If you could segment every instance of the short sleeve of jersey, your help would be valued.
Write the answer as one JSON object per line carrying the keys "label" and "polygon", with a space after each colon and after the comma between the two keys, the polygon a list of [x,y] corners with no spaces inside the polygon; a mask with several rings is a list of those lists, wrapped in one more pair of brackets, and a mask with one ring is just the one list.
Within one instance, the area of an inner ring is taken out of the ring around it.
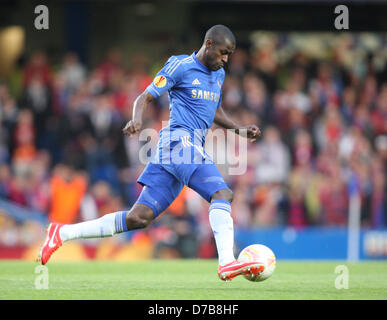
{"label": "short sleeve of jersey", "polygon": [[157,74],[152,82],[147,88],[146,90],[152,94],[154,98],[161,96],[165,92],[177,84],[181,80],[183,72],[183,67],[181,64],[181,58],[174,56],[168,59],[168,60],[164,66]]}
{"label": "short sleeve of jersey", "polygon": [[217,108],[217,109],[221,106],[222,102],[222,91],[220,94],[219,102]]}
{"label": "short sleeve of jersey", "polygon": [[[222,90],[223,83],[225,78],[225,73],[223,68],[222,70],[221,81],[220,86]],[[221,106],[222,100],[222,91],[221,89],[219,101],[217,108],[217,109]]]}

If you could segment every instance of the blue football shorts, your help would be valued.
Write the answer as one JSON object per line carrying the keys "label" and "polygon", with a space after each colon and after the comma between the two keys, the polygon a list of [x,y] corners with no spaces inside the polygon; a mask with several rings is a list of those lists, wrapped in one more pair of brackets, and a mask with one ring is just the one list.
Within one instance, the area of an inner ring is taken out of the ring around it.
{"label": "blue football shorts", "polygon": [[[203,153],[203,150],[191,146],[190,160],[194,157],[203,159],[203,161],[186,162],[176,163],[173,161],[166,162],[166,161],[149,162],[138,179],[137,182],[144,186],[137,202],[145,205],[151,208],[154,212],[155,218],[168,208],[180,193],[184,185],[185,185],[197,192],[206,200],[210,202],[212,195],[216,192],[223,189],[229,189],[215,164],[210,160],[208,155]],[[170,154],[173,160],[173,153]]]}

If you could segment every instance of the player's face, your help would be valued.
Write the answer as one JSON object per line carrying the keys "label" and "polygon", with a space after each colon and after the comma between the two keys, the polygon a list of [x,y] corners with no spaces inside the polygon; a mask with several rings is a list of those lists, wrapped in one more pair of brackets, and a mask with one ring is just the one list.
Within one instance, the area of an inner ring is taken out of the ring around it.
{"label": "player's face", "polygon": [[215,71],[221,69],[219,68],[223,68],[228,61],[231,54],[234,52],[235,48],[235,44],[230,42],[231,41],[225,41],[225,43],[221,43],[217,44],[216,43],[212,43],[208,46],[207,47],[207,67],[211,70]]}

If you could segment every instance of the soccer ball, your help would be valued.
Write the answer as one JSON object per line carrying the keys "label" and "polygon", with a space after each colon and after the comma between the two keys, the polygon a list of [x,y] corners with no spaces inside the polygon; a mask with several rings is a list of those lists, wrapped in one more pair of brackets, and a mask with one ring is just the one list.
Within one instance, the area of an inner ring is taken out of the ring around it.
{"label": "soccer ball", "polygon": [[262,262],[265,266],[265,270],[261,273],[257,275],[243,275],[247,280],[257,282],[263,281],[270,277],[273,273],[275,269],[276,265],[276,258],[272,250],[266,246],[261,244],[253,244],[243,249],[240,253],[238,257],[238,261],[247,262]]}

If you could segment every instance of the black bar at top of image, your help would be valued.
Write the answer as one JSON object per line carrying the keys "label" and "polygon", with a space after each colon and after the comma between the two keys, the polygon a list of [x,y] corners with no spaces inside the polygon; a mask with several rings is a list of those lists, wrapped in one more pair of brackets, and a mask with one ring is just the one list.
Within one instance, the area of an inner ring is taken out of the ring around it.
{"label": "black bar at top of image", "polygon": [[203,28],[203,30],[214,23],[225,24],[233,30],[250,30],[293,31],[327,31],[332,32],[339,31],[335,29],[334,21],[337,16],[334,12],[336,6],[341,5],[347,6],[349,13],[349,31],[369,31],[376,32],[387,31],[387,1],[383,2],[347,1],[310,1],[306,2],[280,1],[271,2],[261,1],[199,1],[192,6],[192,23],[196,24],[199,29]]}

